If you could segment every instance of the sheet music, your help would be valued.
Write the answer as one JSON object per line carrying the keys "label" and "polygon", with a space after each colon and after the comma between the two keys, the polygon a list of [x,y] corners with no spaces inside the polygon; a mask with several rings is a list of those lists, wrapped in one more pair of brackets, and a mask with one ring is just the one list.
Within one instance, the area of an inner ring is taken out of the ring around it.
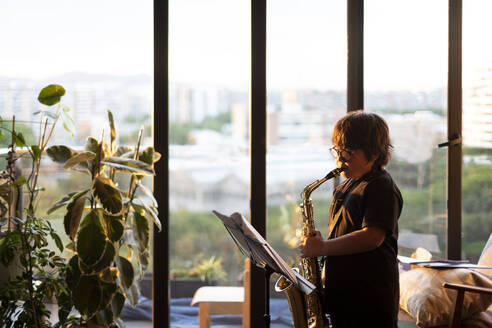
{"label": "sheet music", "polygon": [[[247,237],[263,246],[261,249],[267,252],[265,255],[262,251],[255,251],[255,255],[258,255],[264,264],[267,264],[275,270],[285,273],[286,277],[298,286],[299,282],[294,270],[290,267],[257,231],[241,214],[236,212],[228,216],[215,211],[211,211],[229,228],[239,228]],[[243,248],[247,250],[250,246],[241,234],[234,234],[234,238],[238,241]]]}
{"label": "sheet music", "polygon": [[482,269],[492,269],[492,267],[488,266],[473,264],[466,260],[436,260],[424,261],[404,256],[398,255],[397,258],[402,263],[421,266],[424,267],[440,269],[451,268],[461,268]]}

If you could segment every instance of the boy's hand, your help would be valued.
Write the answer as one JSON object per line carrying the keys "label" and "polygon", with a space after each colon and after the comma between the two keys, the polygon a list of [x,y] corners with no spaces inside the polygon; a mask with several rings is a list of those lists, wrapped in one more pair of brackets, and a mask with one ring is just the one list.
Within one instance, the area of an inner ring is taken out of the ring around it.
{"label": "boy's hand", "polygon": [[300,252],[301,257],[305,258],[306,257],[317,257],[322,255],[321,253],[323,245],[323,239],[321,235],[320,231],[317,230],[315,236],[309,237],[302,236],[301,239],[299,246]]}

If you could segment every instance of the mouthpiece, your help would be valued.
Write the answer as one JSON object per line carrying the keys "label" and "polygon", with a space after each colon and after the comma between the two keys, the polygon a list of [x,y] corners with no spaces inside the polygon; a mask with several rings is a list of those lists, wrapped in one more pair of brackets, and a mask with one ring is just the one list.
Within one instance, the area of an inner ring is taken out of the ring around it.
{"label": "mouthpiece", "polygon": [[335,177],[340,175],[341,173],[344,169],[342,168],[336,168],[334,169],[327,174],[325,178],[327,180]]}

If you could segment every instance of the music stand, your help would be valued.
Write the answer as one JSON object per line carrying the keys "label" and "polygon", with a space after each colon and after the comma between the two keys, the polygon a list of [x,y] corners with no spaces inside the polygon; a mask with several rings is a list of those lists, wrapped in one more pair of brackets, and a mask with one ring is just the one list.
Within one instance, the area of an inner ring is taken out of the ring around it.
{"label": "music stand", "polygon": [[216,211],[212,211],[222,222],[243,255],[250,258],[253,263],[264,270],[265,278],[265,312],[264,316],[266,327],[270,327],[269,299],[270,301],[269,288],[270,277],[272,273],[277,273],[282,275],[289,279],[299,290],[308,295],[317,288],[314,285],[291,268],[245,218],[241,214],[237,212],[227,216]]}

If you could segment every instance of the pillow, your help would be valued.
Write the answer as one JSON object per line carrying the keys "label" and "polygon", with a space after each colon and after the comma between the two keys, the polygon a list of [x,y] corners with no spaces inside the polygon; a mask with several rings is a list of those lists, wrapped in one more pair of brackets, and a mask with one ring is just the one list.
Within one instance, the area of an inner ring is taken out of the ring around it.
{"label": "pillow", "polygon": [[[487,266],[491,266],[492,268],[492,233],[491,233],[485,247],[484,248],[477,264],[480,265]],[[478,269],[476,270],[488,276],[492,279],[492,270],[490,269]]]}
{"label": "pillow", "polygon": [[[440,270],[428,268],[418,268],[405,272],[400,275],[400,307],[415,319],[418,327],[430,327],[448,324],[453,311],[454,299],[457,291],[444,288],[442,285],[445,282],[455,283],[492,288],[492,281],[483,274],[467,269],[454,269]],[[476,293],[465,292],[462,316],[463,320],[478,312],[485,311],[492,302],[492,295],[488,295]]]}

